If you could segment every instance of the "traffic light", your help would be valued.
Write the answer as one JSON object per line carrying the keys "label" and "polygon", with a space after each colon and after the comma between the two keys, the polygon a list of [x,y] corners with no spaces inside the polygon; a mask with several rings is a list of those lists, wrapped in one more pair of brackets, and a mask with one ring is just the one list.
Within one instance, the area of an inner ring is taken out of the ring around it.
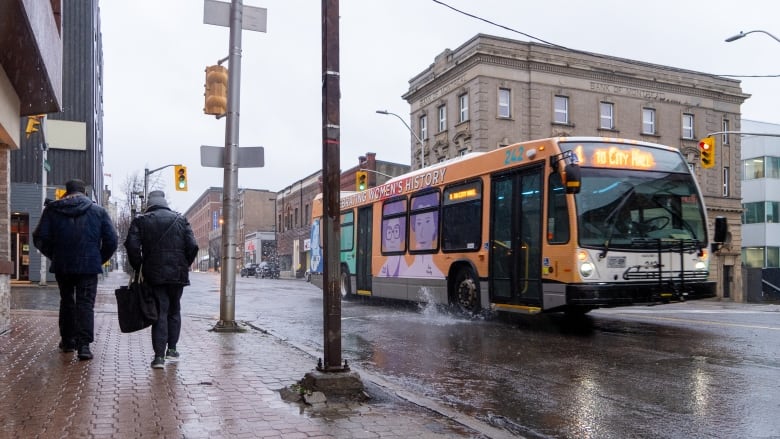
{"label": "traffic light", "polygon": [[362,191],[368,189],[367,173],[366,171],[362,171],[358,170],[360,171],[356,171],[356,187],[358,191]]}
{"label": "traffic light", "polygon": [[703,168],[710,168],[714,167],[715,163],[715,138],[712,136],[701,139],[699,143],[700,159]]}
{"label": "traffic light", "polygon": [[175,165],[175,170],[174,174],[175,180],[175,187],[176,191],[187,191],[188,189],[187,170],[186,166],[180,165]]}
{"label": "traffic light", "polygon": [[228,76],[228,69],[220,65],[213,65],[206,68],[205,99],[204,113],[210,115],[221,116],[227,113],[227,98]]}
{"label": "traffic light", "polygon": [[37,115],[33,116],[28,116],[27,125],[25,130],[26,138],[29,138],[32,133],[39,131],[39,127],[41,123],[41,119],[44,115]]}

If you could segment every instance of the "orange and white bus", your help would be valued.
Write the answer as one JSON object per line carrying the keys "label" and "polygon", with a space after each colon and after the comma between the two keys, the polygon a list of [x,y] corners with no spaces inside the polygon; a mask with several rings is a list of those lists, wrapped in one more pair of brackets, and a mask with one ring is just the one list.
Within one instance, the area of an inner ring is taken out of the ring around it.
{"label": "orange and white bus", "polygon": [[[341,293],[453,305],[468,313],[490,310],[532,313],[554,311],[584,313],[596,308],[714,297],[716,282],[709,280],[707,215],[698,184],[681,152],[671,147],[632,140],[592,137],[560,137],[520,143],[483,153],[473,153],[399,176],[375,188],[341,194]],[[317,250],[312,252],[311,272],[322,273],[319,229],[322,213],[321,197],[313,206],[312,242]]]}

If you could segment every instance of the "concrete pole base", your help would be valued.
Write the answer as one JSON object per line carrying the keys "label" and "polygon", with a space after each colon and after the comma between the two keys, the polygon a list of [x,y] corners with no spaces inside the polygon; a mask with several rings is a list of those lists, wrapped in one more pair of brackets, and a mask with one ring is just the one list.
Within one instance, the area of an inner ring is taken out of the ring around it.
{"label": "concrete pole base", "polygon": [[364,388],[362,381],[358,373],[353,371],[339,372],[323,372],[315,370],[306,374],[302,380],[301,385],[308,390],[321,392],[327,395],[353,395],[362,392]]}

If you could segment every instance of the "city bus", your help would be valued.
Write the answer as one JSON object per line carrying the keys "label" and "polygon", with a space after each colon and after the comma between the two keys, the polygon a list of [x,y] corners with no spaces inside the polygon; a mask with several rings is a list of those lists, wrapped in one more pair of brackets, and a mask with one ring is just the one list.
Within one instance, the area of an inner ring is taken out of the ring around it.
{"label": "city bus", "polygon": [[[596,308],[672,302],[714,297],[716,284],[709,279],[709,254],[706,210],[699,186],[682,154],[676,148],[633,140],[596,137],[558,137],[514,144],[488,152],[474,152],[390,179],[386,183],[357,192],[340,193],[340,284],[343,297],[378,297],[449,305],[468,314],[487,310],[525,313],[558,312],[582,314]],[[315,276],[322,273],[322,200],[320,194],[313,204],[311,236],[312,249],[310,269]]]}

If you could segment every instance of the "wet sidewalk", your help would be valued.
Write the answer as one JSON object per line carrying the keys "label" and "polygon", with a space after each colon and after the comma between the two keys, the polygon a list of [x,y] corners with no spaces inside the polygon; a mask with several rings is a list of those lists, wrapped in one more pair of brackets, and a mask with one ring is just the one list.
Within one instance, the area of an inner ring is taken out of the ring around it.
{"label": "wet sidewalk", "polygon": [[[211,331],[215,321],[184,316],[179,348],[182,358],[175,362],[166,362],[165,369],[150,369],[152,352],[149,328],[129,335],[119,332],[113,290],[127,279],[122,273],[115,273],[99,284],[95,323],[95,341],[91,346],[95,359],[80,362],[74,353],[60,353],[57,348],[59,340],[57,310],[51,308],[51,294],[57,295],[56,287],[17,286],[12,313],[12,330],[0,337],[0,437],[7,438],[403,438],[429,438],[492,437],[496,435],[473,429],[442,414],[413,403],[365,379],[366,392],[372,397],[366,401],[349,398],[335,399],[317,407],[283,401],[278,390],[294,384],[314,369],[316,359],[261,330],[251,329],[244,333],[218,333]],[[25,303],[17,298],[41,295],[42,310],[21,309]]]}

